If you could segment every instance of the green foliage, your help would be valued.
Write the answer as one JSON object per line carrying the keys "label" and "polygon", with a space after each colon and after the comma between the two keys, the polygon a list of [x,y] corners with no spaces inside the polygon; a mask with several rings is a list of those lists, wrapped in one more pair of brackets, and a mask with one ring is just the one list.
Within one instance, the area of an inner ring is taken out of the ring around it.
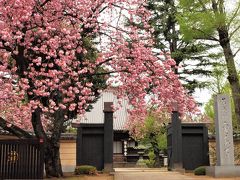
{"label": "green foliage", "polygon": [[[212,123],[209,128],[209,131],[214,134],[215,134],[215,130],[214,117],[214,94],[213,96],[205,105],[204,109],[204,113],[209,117],[212,122]],[[231,99],[231,105],[232,115],[233,131],[235,133],[239,133],[240,129],[239,131],[239,126],[237,121],[234,109],[234,105],[232,97],[230,97]],[[226,93],[224,94],[228,94],[230,93]]]}
{"label": "green foliage", "polygon": [[97,174],[97,170],[96,167],[88,165],[84,165],[80,166],[77,166],[75,169],[75,174],[78,175],[83,174],[92,175],[96,175]]}
{"label": "green foliage", "polygon": [[[227,69],[227,74],[229,82],[231,82],[231,89],[233,92],[235,108],[235,115],[238,120],[238,124],[240,121],[240,112],[238,107],[240,103],[238,99],[239,94],[238,89],[240,88],[239,79],[237,76],[237,68],[235,60],[236,55],[239,51],[239,44],[236,44],[237,41],[239,43],[240,20],[240,1],[214,0],[179,0],[179,8],[180,10],[177,16],[178,21],[180,26],[180,30],[183,35],[183,38],[188,41],[197,40],[207,41],[210,43],[217,43],[218,46],[221,47],[221,51],[224,52],[224,57]],[[218,86],[217,88],[218,93],[222,91]],[[231,8],[228,8],[230,4]]]}
{"label": "green foliage", "polygon": [[214,115],[214,96],[219,93],[226,94],[230,95],[231,103],[232,117],[233,129],[234,133],[239,133],[239,127],[235,113],[233,98],[232,98],[230,85],[226,78],[224,78],[222,77],[226,75],[224,73],[221,69],[219,70],[218,68],[214,74],[216,75],[212,85],[213,92],[215,92],[210,100],[205,104],[204,109],[204,113],[211,119],[212,123],[209,128],[209,131],[214,134],[215,134]]}
{"label": "green foliage", "polygon": [[162,133],[164,134],[159,134],[157,137],[158,146],[160,150],[164,150],[163,151],[167,149],[167,137],[166,133]]}
{"label": "green foliage", "polygon": [[180,25],[180,30],[183,34],[184,39],[188,41],[190,41],[194,39],[208,39],[216,34],[216,29],[226,24],[226,14],[224,13],[217,13],[213,11],[212,6],[212,1],[210,0],[200,0],[202,1],[194,0],[180,0],[179,2],[179,6],[180,12],[177,16],[177,19]]}
{"label": "green foliage", "polygon": [[219,66],[213,69],[212,77],[213,79],[210,86],[208,87],[210,87],[212,92],[216,94],[224,93],[225,92],[230,93],[230,87],[229,89],[225,89],[228,87],[225,86],[226,82],[227,78],[226,80],[227,72],[226,67],[224,64],[223,66]]}
{"label": "green foliage", "polygon": [[136,162],[136,167],[142,168],[146,168],[147,166],[147,164],[145,164],[149,161],[148,160],[140,159]]}
{"label": "green foliage", "polygon": [[206,175],[206,168],[202,166],[199,167],[194,170],[194,175]]}
{"label": "green foliage", "polygon": [[142,131],[143,137],[139,138],[140,144],[144,145],[145,146],[149,156],[149,160],[145,160],[146,163],[148,167],[158,167],[159,165],[159,154],[161,150],[165,152],[167,147],[166,130],[166,125],[168,121],[169,123],[169,116],[167,113],[163,112],[160,114],[154,114],[150,112],[146,120],[145,121],[144,128],[143,126]]}
{"label": "green foliage", "polygon": [[206,3],[206,4],[210,2],[209,0],[206,0],[203,2],[198,1],[194,0],[191,1],[187,0],[180,0],[179,3],[180,13],[178,13],[177,18],[178,21],[180,25],[180,30],[182,34],[183,32],[183,36],[186,41],[191,41],[194,39],[202,38],[206,38],[214,34],[216,25],[216,19],[212,10],[203,8],[202,3]]}
{"label": "green foliage", "polygon": [[77,134],[77,128],[74,128],[70,126],[67,126],[65,133],[70,133]]}
{"label": "green foliage", "polygon": [[[194,40],[192,36],[197,33],[195,31],[193,35],[191,27],[188,23],[187,18],[191,18],[190,22],[194,21],[199,23],[193,24],[202,28],[206,28],[206,31],[210,34],[212,33],[212,29],[210,26],[214,26],[214,19],[211,19],[213,11],[209,11],[203,15],[191,16],[190,12],[186,13],[184,8],[185,6],[189,7],[195,0],[191,0],[181,1],[179,5],[175,0],[148,0],[147,8],[153,13],[150,20],[150,24],[154,29],[155,48],[160,50],[164,52],[170,50],[172,58],[176,61],[177,66],[181,64],[182,68],[174,70],[179,74],[184,86],[189,90],[190,94],[197,88],[201,88],[205,87],[209,85],[207,80],[199,80],[199,76],[207,76],[211,75],[210,67],[214,66],[219,58],[222,57],[222,53],[212,53],[211,49],[215,48],[217,45],[213,43],[211,44],[200,41]],[[209,1],[204,0],[201,2],[206,3]],[[181,27],[181,31],[179,31],[179,26]],[[197,21],[202,21],[200,23]],[[206,16],[207,18],[202,17]],[[208,26],[205,26],[206,23]]]}
{"label": "green foliage", "polygon": [[214,102],[212,97],[205,105],[204,108],[204,114],[206,114],[207,118],[208,116],[211,121],[211,123],[209,127],[208,128],[209,131],[213,134],[215,134],[215,130],[214,119]]}
{"label": "green foliage", "polygon": [[143,144],[151,144],[151,148],[156,151],[161,150],[163,150],[167,148],[166,123],[169,120],[167,116],[166,117],[162,116],[162,118],[167,118],[165,119],[158,120],[156,116],[152,115],[151,116],[150,113],[145,122],[144,131],[144,137],[141,142],[143,142]]}
{"label": "green foliage", "polygon": [[144,131],[144,136],[141,140],[140,142],[150,148],[147,148],[154,151],[156,151],[155,152],[166,149],[167,147],[166,131],[166,126],[164,122],[169,120],[164,120],[163,122],[159,122],[155,116],[149,115],[146,120],[145,122]]}
{"label": "green foliage", "polygon": [[149,151],[148,155],[149,159],[147,160],[145,160],[146,165],[150,168],[154,167],[155,161],[156,156],[153,151]]}

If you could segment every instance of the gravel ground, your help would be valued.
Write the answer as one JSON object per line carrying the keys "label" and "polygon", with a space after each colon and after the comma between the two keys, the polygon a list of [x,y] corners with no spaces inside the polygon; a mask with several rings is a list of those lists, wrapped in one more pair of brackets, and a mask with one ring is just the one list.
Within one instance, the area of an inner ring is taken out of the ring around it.
{"label": "gravel ground", "polygon": [[66,180],[64,179],[71,180],[114,180],[113,175],[105,174],[101,174],[90,176],[83,175],[77,176],[72,173],[66,173],[65,172],[64,177],[60,178],[56,178],[46,179],[44,180],[60,179]]}
{"label": "gravel ground", "polygon": [[65,176],[61,178],[55,178],[47,179],[45,180],[57,179],[61,179],[66,180],[64,179],[72,180],[156,180],[154,179],[161,180],[240,180],[240,177],[230,178],[216,178],[205,176],[196,176],[192,173],[187,173],[183,174],[175,172],[161,172],[152,171],[148,172],[122,172],[118,173],[115,175],[115,179],[113,175],[105,174],[101,174],[92,176],[80,175],[82,176],[77,176],[71,173],[65,174]]}

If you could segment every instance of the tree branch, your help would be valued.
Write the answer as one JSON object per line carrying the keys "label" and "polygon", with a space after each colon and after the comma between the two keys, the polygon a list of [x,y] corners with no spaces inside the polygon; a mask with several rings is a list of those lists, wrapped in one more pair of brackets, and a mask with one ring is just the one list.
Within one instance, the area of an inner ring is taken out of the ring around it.
{"label": "tree branch", "polygon": [[45,0],[40,6],[42,7],[50,1],[52,0]]}
{"label": "tree branch", "polygon": [[234,34],[240,29],[240,25],[238,26],[230,33],[229,38],[231,39]]}
{"label": "tree branch", "polygon": [[195,28],[192,29],[198,31],[201,33],[206,37],[201,38],[203,37],[196,38],[194,39],[203,40],[208,40],[215,41],[219,42],[219,40],[213,36],[209,35],[208,35],[203,31],[199,29]]}
{"label": "tree branch", "polygon": [[41,118],[41,109],[39,107],[33,112],[32,113],[32,120],[31,118],[33,128],[36,136],[38,138],[44,139],[45,143],[47,139],[47,136],[42,125]]}
{"label": "tree branch", "polygon": [[204,2],[201,1],[203,0],[198,0],[202,7],[204,11],[207,11],[207,9],[204,3]]}
{"label": "tree branch", "polygon": [[240,47],[234,54],[233,56],[235,57],[240,50]]}
{"label": "tree branch", "polygon": [[8,122],[1,117],[0,118],[0,127],[1,127],[5,130],[11,133],[20,138],[34,138],[34,136],[20,128],[19,127],[12,124]]}
{"label": "tree branch", "polygon": [[236,18],[240,8],[240,3],[238,3],[238,5],[236,9],[235,10],[235,11],[229,21],[227,25],[229,28],[231,24],[235,18]]}

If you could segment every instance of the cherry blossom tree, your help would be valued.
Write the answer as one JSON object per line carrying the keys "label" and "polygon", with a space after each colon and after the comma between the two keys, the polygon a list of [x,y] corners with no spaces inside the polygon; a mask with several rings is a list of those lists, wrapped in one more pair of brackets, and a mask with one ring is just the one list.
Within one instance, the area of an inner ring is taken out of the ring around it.
{"label": "cherry blossom tree", "polygon": [[[0,47],[1,51],[0,72],[1,95],[0,104],[0,126],[21,137],[28,137],[33,136],[44,140],[45,162],[45,168],[47,176],[62,176],[59,149],[59,139],[65,122],[79,114],[83,114],[99,94],[99,90],[105,87],[106,75],[113,75],[108,82],[109,86],[114,83],[118,85],[117,92],[118,98],[126,98],[132,107],[129,111],[131,117],[140,114],[146,115],[146,98],[147,94],[150,102],[156,105],[157,109],[166,108],[171,111],[173,102],[177,102],[182,113],[187,110],[195,110],[195,104],[191,98],[187,96],[177,77],[172,70],[176,62],[166,53],[158,57],[153,54],[153,43],[150,29],[147,22],[150,15],[144,7],[144,0],[28,0],[0,0]],[[130,26],[125,26],[121,23],[124,16],[129,16],[130,20],[143,22],[145,30]],[[34,135],[23,130],[34,130]],[[141,116],[138,121],[143,121],[145,116]],[[45,132],[50,131],[50,136]],[[138,119],[130,118],[134,121]]]}
{"label": "cherry blossom tree", "polygon": [[[32,137],[27,133],[19,129],[16,127],[20,127],[26,130],[30,130],[31,128],[31,124],[29,117],[31,113],[29,106],[26,104],[22,103],[22,99],[24,99],[24,92],[19,92],[17,88],[14,85],[13,77],[9,76],[10,72],[4,66],[0,65],[0,119],[0,126],[4,127],[4,129],[6,129],[17,136],[21,136]],[[4,119],[6,119],[9,121],[4,121]],[[15,131],[11,129],[14,129],[17,128]]]}

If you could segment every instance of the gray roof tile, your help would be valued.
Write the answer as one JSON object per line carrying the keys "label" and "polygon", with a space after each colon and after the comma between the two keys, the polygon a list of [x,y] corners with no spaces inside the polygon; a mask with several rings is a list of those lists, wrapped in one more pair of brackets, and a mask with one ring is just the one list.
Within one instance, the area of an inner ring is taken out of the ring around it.
{"label": "gray roof tile", "polygon": [[[119,106],[117,97],[111,92],[106,91],[104,92],[103,92],[97,102],[92,105],[93,107],[94,108],[90,111],[92,112],[86,112],[86,114],[82,117],[80,117],[76,120],[75,121],[81,122],[79,123],[94,124],[100,124],[104,123],[104,115],[103,111],[104,107],[104,102],[113,102],[114,106]],[[121,107],[119,107],[119,109],[114,112],[113,127],[114,130],[124,130],[126,129],[125,126],[127,119],[128,115],[127,114],[127,110],[128,104],[126,100],[122,100]]]}

